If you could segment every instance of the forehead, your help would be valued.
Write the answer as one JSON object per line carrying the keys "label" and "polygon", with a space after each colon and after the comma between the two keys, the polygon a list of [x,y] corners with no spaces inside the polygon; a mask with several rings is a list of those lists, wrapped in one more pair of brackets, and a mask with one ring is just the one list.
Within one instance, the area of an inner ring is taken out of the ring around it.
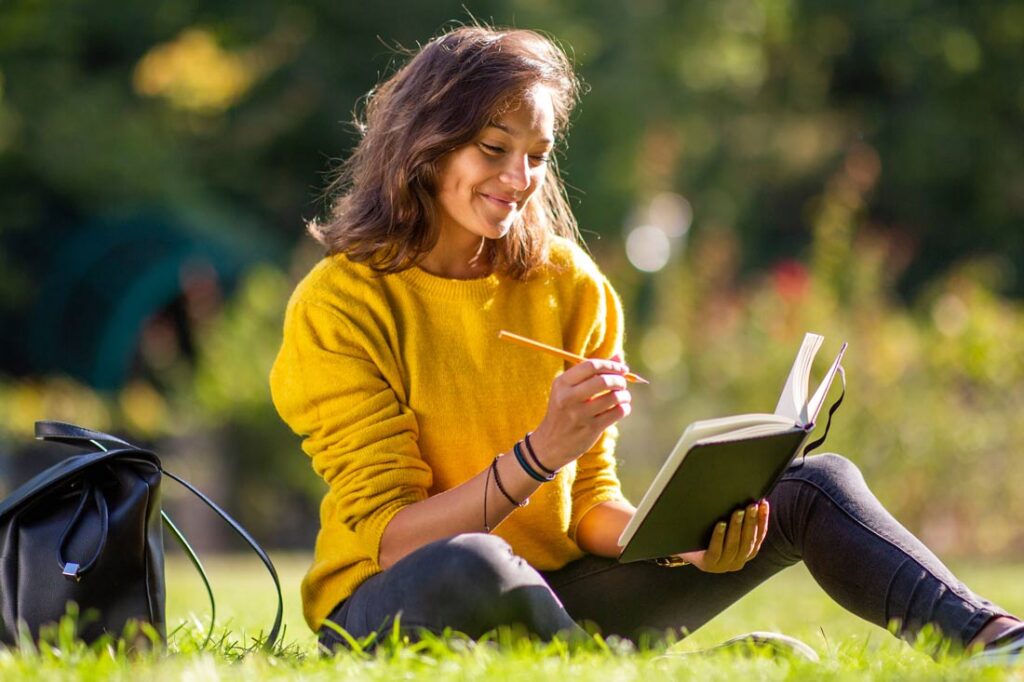
{"label": "forehead", "polygon": [[552,94],[548,86],[536,85],[511,101],[491,120],[489,124],[517,137],[525,137],[546,141],[553,141],[555,117]]}

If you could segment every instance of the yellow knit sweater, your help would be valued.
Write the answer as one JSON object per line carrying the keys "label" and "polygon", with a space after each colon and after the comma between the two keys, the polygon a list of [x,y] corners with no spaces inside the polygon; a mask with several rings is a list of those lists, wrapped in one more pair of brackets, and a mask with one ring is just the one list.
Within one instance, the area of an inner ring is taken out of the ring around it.
{"label": "yellow knit sweater", "polygon": [[[363,581],[381,570],[378,561],[380,541],[388,521],[404,506],[458,485],[484,470],[496,454],[505,451],[543,419],[552,380],[565,368],[563,361],[497,339],[502,328],[590,357],[608,357],[622,348],[622,314],[617,295],[589,257],[577,245],[561,238],[552,241],[548,264],[525,282],[494,275],[478,280],[453,280],[436,277],[418,268],[382,276],[340,254],[323,259],[296,287],[285,316],[283,344],[269,377],[274,403],[283,420],[303,439],[303,449],[327,484],[313,564],[302,585],[303,612],[310,627],[317,631],[325,617]],[[617,432],[612,427],[591,450],[532,495],[530,505],[516,510],[492,532],[506,539],[520,556],[540,570],[556,569],[583,555],[573,538],[578,520],[597,503],[622,497],[612,455]]]}

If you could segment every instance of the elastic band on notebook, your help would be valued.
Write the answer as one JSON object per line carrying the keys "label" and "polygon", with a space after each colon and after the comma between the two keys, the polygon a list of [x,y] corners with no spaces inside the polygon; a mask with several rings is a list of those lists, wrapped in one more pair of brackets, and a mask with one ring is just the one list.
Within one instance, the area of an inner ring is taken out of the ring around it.
{"label": "elastic band on notebook", "polygon": [[834,414],[842,403],[845,396],[846,386],[845,372],[843,367],[840,365],[837,370],[842,383],[842,391],[840,396],[832,405],[829,410],[824,434],[818,439],[810,443],[804,448],[801,459],[805,458],[809,453],[823,444],[827,437],[831,424],[832,419]]}

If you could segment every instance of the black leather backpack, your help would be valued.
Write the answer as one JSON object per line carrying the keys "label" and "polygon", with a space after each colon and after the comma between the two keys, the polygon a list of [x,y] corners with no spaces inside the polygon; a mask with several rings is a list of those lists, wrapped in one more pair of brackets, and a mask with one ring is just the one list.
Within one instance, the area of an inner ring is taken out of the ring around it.
{"label": "black leather backpack", "polygon": [[163,469],[157,455],[111,435],[60,422],[42,421],[36,423],[36,438],[88,448],[90,452],[71,456],[37,475],[0,502],[0,641],[13,645],[26,635],[37,640],[42,626],[59,621],[67,612],[69,602],[77,603],[80,619],[77,636],[90,642],[105,634],[121,636],[130,620],[152,625],[162,641],[166,641],[163,524],[172,532],[201,574],[215,612],[213,594],[202,566],[185,539],[161,508],[161,482],[164,475],[180,483],[226,521],[255,551],[272,576],[277,593],[277,615],[263,646],[271,651],[280,631],[283,607],[279,580],[270,558],[245,529],[206,496],[185,481]]}

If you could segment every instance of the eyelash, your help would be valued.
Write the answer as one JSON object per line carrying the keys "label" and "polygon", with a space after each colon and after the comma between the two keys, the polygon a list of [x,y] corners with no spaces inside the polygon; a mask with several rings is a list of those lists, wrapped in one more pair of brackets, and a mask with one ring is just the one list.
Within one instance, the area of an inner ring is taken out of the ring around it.
{"label": "eyelash", "polygon": [[[485,152],[496,155],[505,153],[505,149],[501,147],[480,142],[479,145]],[[530,158],[539,164],[543,164],[549,162],[550,156],[546,154],[544,155],[531,155]]]}

